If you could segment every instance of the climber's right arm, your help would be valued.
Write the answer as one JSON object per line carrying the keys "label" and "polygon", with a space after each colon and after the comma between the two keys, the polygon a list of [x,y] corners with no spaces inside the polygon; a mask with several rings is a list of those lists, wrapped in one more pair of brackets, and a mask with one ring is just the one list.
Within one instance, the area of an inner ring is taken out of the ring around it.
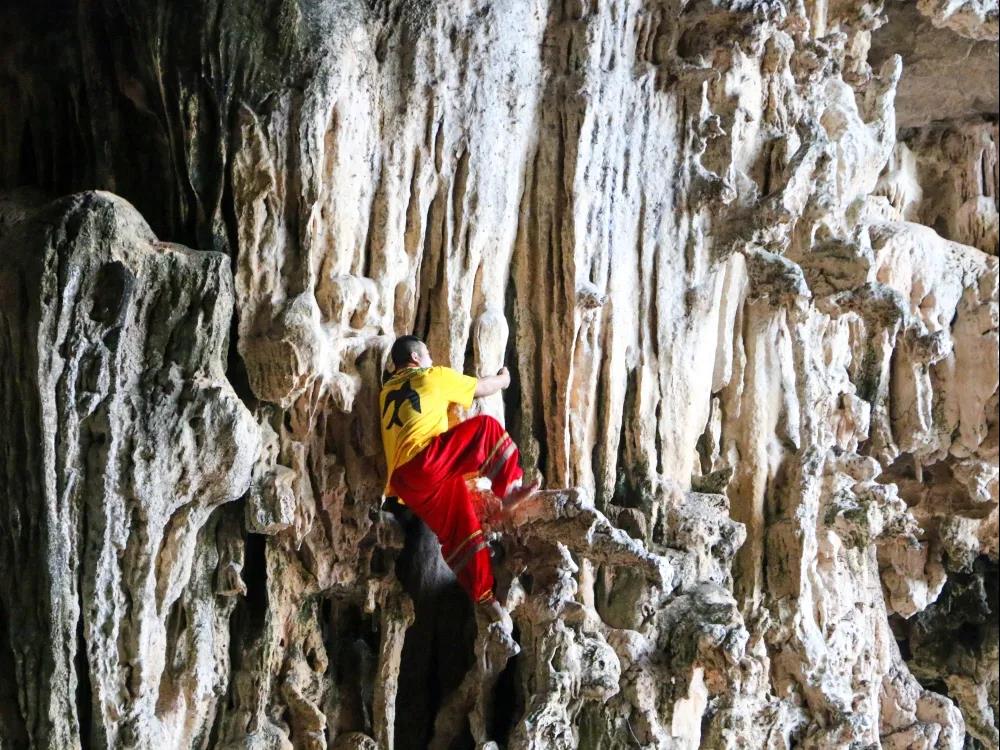
{"label": "climber's right arm", "polygon": [[503,366],[497,375],[479,378],[475,390],[475,397],[478,398],[492,395],[506,388],[510,385],[510,375],[507,368]]}

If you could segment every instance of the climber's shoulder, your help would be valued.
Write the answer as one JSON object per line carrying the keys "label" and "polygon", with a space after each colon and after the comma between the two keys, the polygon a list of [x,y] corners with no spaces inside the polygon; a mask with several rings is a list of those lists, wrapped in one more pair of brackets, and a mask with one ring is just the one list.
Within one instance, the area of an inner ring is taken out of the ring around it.
{"label": "climber's shoulder", "polygon": [[447,366],[441,365],[435,365],[422,371],[426,377],[432,378],[441,377],[448,377],[459,373],[455,370]]}
{"label": "climber's shoulder", "polygon": [[390,375],[383,381],[381,389],[382,394],[401,388],[408,384],[412,387],[425,381],[437,367],[425,368],[410,367],[398,371]]}

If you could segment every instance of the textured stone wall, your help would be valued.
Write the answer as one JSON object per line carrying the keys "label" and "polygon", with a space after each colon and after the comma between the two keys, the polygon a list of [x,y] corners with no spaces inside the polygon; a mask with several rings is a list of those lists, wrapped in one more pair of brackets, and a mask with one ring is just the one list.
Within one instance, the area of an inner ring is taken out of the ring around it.
{"label": "textured stone wall", "polygon": [[[26,748],[538,748],[998,748],[998,316],[997,122],[995,2],[669,2],[665,0],[269,0],[265,2],[56,1],[40,6],[16,0],[0,15],[0,463],[0,748]],[[436,361],[482,375],[510,366],[515,386],[472,407],[502,418],[520,444],[527,471],[549,487],[494,530],[498,593],[512,613],[521,653],[514,657],[474,616],[425,527],[409,515],[380,509],[384,473],[375,396],[390,341],[411,330],[426,337]]]}

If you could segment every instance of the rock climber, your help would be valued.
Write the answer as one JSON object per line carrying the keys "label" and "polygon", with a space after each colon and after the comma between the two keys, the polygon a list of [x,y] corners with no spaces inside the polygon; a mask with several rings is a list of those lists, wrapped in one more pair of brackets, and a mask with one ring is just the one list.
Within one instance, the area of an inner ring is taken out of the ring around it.
{"label": "rock climber", "polygon": [[510,374],[504,366],[497,375],[480,378],[470,377],[448,367],[434,366],[426,344],[414,335],[398,337],[389,351],[394,370],[385,378],[380,395],[381,431],[387,466],[386,496],[398,496],[437,536],[445,560],[468,595],[492,622],[509,621],[503,608],[495,599],[489,549],[465,478],[473,472],[492,481],[492,490],[507,510],[534,492],[538,484],[522,488],[518,449],[499,421],[487,415],[475,416],[449,429],[448,408],[453,402],[469,409],[475,398],[492,395],[510,386]]}

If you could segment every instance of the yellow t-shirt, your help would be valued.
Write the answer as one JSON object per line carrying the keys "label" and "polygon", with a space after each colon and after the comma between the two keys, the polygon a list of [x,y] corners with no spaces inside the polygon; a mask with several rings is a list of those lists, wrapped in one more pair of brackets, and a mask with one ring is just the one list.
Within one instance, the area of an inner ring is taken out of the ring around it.
{"label": "yellow t-shirt", "polygon": [[383,386],[379,398],[382,440],[386,458],[389,481],[386,487],[386,494],[392,494],[390,484],[393,470],[415,457],[434,437],[448,430],[448,407],[451,402],[467,408],[472,405],[478,378],[464,375],[448,367],[436,366],[428,368],[406,368],[393,375]]}

